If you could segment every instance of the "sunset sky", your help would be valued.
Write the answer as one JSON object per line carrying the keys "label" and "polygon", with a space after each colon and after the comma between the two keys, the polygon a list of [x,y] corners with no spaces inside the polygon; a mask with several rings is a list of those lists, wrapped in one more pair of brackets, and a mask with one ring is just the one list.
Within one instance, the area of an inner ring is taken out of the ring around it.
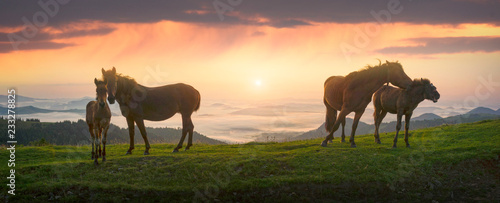
{"label": "sunset sky", "polygon": [[135,78],[139,83],[151,86],[181,82],[191,84],[202,93],[202,101],[235,100],[253,102],[284,99],[297,100],[316,100],[321,103],[324,80],[332,75],[344,75],[370,64],[378,64],[377,59],[400,62],[411,78],[430,78],[441,94],[440,105],[464,104],[500,107],[500,1],[475,0],[353,1],[244,0],[236,1],[217,0],[141,1],[123,0],[93,1],[43,0],[37,1],[9,0],[0,2],[0,66],[2,73],[0,85],[4,90],[15,86],[19,95],[41,98],[76,98],[95,95],[93,79],[101,76],[101,68],[109,69],[114,66],[118,72]]}

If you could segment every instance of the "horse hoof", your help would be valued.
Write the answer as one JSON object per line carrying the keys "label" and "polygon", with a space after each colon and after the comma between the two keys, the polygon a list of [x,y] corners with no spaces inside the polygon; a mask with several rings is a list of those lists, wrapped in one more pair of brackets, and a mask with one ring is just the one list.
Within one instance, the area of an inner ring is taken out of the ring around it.
{"label": "horse hoof", "polygon": [[149,152],[145,151],[144,154],[145,155],[149,155]]}
{"label": "horse hoof", "polygon": [[342,138],[341,143],[345,143],[346,142],[344,138],[343,140]]}
{"label": "horse hoof", "polygon": [[329,140],[328,143],[333,143],[333,140]]}
{"label": "horse hoof", "polygon": [[324,140],[321,145],[323,147],[327,147],[327,142],[328,141]]}
{"label": "horse hoof", "polygon": [[131,151],[127,151],[125,155],[131,155],[133,153]]}
{"label": "horse hoof", "polygon": [[173,153],[179,152],[177,148],[176,147],[173,151]]}
{"label": "horse hoof", "polygon": [[405,147],[410,148],[411,148],[409,144]]}
{"label": "horse hoof", "polygon": [[395,149],[398,147],[395,145],[394,144],[392,148]]}
{"label": "horse hoof", "polygon": [[351,144],[351,148],[356,148],[356,144]]}
{"label": "horse hoof", "polygon": [[188,151],[190,149],[186,147],[185,150],[186,151]]}
{"label": "horse hoof", "polygon": [[105,162],[106,160],[105,156],[104,158],[103,156],[102,162]]}
{"label": "horse hoof", "polygon": [[94,160],[94,165],[97,166],[98,166],[98,163],[97,158],[95,162]]}

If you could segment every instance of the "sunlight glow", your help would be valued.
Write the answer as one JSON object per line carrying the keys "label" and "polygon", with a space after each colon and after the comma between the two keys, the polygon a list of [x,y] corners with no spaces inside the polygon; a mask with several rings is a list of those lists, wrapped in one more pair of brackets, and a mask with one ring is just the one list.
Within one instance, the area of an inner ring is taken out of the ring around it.
{"label": "sunlight glow", "polygon": [[260,80],[256,80],[255,83],[256,86],[261,86],[262,85],[262,81]]}

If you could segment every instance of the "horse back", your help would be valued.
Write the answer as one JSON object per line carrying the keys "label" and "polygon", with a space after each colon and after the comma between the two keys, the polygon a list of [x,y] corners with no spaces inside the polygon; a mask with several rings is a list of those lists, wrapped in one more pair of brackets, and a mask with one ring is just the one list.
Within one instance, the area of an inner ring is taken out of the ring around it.
{"label": "horse back", "polygon": [[145,100],[142,102],[142,106],[145,111],[144,113],[149,114],[147,113],[156,114],[153,112],[147,112],[155,110],[157,113],[170,114],[174,114],[178,112],[191,112],[198,110],[200,103],[200,93],[196,89],[189,85],[182,83],[178,83],[176,84],[167,85],[156,87],[144,87],[147,91]]}
{"label": "horse back", "polygon": [[396,88],[391,86],[384,85],[376,91],[373,95],[373,103],[376,110],[381,109],[390,113],[397,113],[397,103],[402,91],[400,88]]}

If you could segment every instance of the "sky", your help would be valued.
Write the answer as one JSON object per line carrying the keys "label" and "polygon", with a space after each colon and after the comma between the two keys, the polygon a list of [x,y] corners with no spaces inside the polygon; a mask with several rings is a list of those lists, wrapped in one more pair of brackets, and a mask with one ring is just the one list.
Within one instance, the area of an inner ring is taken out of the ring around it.
{"label": "sky", "polygon": [[85,1],[53,0],[5,0],[0,2],[0,67],[2,72],[1,89],[16,88],[19,95],[40,98],[77,98],[95,95],[94,78],[101,76],[101,68],[108,69],[115,67],[119,73],[133,77],[141,84],[152,86],[182,82],[192,85],[202,93],[202,106],[228,100],[255,103],[266,101],[317,101],[321,104],[324,80],[333,75],[345,75],[369,65],[377,65],[379,60],[399,61],[411,78],[429,78],[441,94],[440,105],[455,105],[500,107],[500,1],[468,0],[413,1],[409,0],[315,1],[281,0],[270,1],[258,0],[205,0],[135,1],[131,0]]}

